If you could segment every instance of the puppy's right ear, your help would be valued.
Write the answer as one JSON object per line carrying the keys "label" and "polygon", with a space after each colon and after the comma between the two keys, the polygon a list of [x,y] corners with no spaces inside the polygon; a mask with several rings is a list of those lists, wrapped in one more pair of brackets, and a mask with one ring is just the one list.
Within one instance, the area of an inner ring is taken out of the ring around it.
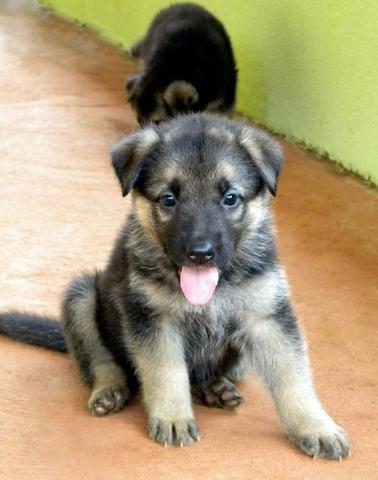
{"label": "puppy's right ear", "polygon": [[112,149],[111,154],[112,165],[121,185],[122,191],[122,195],[126,196],[134,186],[138,179],[145,163],[147,156],[152,153],[160,141],[160,138],[155,128],[149,127],[141,130],[125,138]]}

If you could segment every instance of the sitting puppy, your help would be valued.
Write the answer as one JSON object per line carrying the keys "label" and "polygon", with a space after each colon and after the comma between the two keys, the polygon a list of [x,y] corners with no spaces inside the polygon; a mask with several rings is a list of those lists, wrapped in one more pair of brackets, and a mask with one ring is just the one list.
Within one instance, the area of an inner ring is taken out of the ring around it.
{"label": "sitting puppy", "polygon": [[232,111],[234,105],[236,82],[236,69],[230,41],[221,23],[201,6],[190,4],[177,4],[161,11],[153,21],[145,37],[132,47],[131,52],[132,56],[142,59],[142,71],[126,80],[127,97],[136,113],[139,123],[153,122],[158,123],[178,114],[202,111],[222,112],[227,113]]}
{"label": "sitting puppy", "polygon": [[97,416],[119,411],[128,400],[131,390],[139,382],[148,417],[148,433],[152,439],[164,445],[187,445],[199,439],[199,430],[193,414],[191,396],[207,405],[231,409],[238,406],[243,400],[234,383],[250,370],[254,370],[273,397],[278,413],[291,441],[307,454],[315,457],[340,458],[349,452],[347,435],[324,411],[314,391],[304,338],[291,306],[284,272],[276,257],[268,196],[274,194],[281,161],[281,151],[277,143],[265,132],[255,127],[214,116],[195,114],[176,118],[159,126],[153,125],[127,137],[112,151],[112,162],[124,196],[133,191],[132,211],[117,241],[106,270],[75,279],[68,289],[63,302],[63,327],[65,343],[57,323],[31,317],[28,322],[19,314],[0,314],[0,331],[20,340],[62,350],[67,347],[77,364],[83,381],[91,390],[88,409]]}

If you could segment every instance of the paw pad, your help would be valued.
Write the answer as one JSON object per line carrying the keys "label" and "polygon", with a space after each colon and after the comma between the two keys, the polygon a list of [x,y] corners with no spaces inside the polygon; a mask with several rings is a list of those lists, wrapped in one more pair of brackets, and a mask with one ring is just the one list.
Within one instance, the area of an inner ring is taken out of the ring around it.
{"label": "paw pad", "polygon": [[124,405],[128,399],[128,394],[127,389],[116,386],[111,386],[113,387],[106,388],[99,391],[94,391],[92,394],[88,403],[89,408],[92,413],[97,416],[102,416],[119,411]]}

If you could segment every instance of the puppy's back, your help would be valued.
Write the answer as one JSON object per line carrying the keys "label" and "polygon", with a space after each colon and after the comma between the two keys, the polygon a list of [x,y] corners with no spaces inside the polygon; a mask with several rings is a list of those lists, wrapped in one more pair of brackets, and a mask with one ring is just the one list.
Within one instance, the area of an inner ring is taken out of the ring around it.
{"label": "puppy's back", "polygon": [[156,71],[156,77],[162,85],[166,85],[173,81],[183,79],[193,84],[198,91],[201,102],[200,110],[211,100],[221,97],[225,105],[226,109],[232,107],[234,102],[236,81],[236,69],[230,41],[222,24],[208,11],[197,5],[186,3],[174,5],[163,10],[155,17],[146,35],[138,47],[138,52],[152,77]]}

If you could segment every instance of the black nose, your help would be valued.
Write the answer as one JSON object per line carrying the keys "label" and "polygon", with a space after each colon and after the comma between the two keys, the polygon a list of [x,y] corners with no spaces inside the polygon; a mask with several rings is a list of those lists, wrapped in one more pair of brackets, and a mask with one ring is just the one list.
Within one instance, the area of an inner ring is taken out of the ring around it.
{"label": "black nose", "polygon": [[191,245],[188,250],[187,254],[188,258],[194,262],[201,263],[207,262],[213,258],[215,254],[213,245],[207,241],[199,242]]}

